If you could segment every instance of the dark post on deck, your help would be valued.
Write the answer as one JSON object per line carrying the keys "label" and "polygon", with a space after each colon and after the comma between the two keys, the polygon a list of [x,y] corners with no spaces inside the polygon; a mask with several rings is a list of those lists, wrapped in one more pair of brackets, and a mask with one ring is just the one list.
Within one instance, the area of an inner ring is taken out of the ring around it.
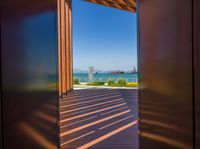
{"label": "dark post on deck", "polygon": [[1,105],[1,137],[0,148],[9,149],[24,149],[57,148],[59,145],[58,137],[59,133],[58,122],[59,115],[58,110],[58,94],[56,82],[57,82],[57,49],[58,45],[57,38],[57,0],[44,0],[40,1],[36,0],[2,0],[1,3]]}

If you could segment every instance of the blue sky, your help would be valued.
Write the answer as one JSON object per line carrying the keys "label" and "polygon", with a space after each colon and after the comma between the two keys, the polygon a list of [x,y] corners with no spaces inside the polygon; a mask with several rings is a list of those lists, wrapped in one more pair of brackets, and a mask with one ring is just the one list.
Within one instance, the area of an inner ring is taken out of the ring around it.
{"label": "blue sky", "polygon": [[131,70],[133,66],[137,66],[137,37],[136,18],[136,14],[111,8],[89,3],[82,0],[73,0],[73,50],[74,58],[73,56],[74,69],[78,69],[87,70],[89,66],[94,66],[96,69],[105,71],[106,70]]}

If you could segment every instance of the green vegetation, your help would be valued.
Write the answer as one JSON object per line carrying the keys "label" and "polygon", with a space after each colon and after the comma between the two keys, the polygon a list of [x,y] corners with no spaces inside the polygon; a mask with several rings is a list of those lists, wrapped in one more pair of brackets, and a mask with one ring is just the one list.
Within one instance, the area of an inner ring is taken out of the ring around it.
{"label": "green vegetation", "polygon": [[126,87],[127,85],[127,81],[125,79],[121,78],[117,80],[119,81],[115,82],[114,80],[109,80],[108,82],[108,86],[117,87]]}
{"label": "green vegetation", "polygon": [[108,80],[108,86],[116,86],[117,85],[114,80]]}
{"label": "green vegetation", "polygon": [[87,85],[96,86],[101,86],[105,85],[105,82],[99,81],[95,81],[95,82],[87,84]]}
{"label": "green vegetation", "polygon": [[80,83],[78,78],[74,78],[73,81],[74,86],[75,85],[79,85]]}
{"label": "green vegetation", "polygon": [[126,87],[127,85],[127,81],[124,79],[122,78],[118,80],[117,85],[120,87]]}
{"label": "green vegetation", "polygon": [[119,79],[117,80],[119,81],[112,80],[108,80],[108,82],[96,81],[92,83],[88,83],[87,85],[92,86],[104,86],[119,87],[138,87],[138,83],[136,82],[127,82],[126,79],[122,78],[121,78]]}

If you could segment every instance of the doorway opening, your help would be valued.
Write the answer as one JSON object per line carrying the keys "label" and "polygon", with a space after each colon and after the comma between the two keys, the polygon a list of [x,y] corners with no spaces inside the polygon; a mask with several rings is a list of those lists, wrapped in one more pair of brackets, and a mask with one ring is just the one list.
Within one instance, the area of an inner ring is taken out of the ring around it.
{"label": "doorway opening", "polygon": [[[129,6],[125,9],[124,5],[110,2],[108,7],[121,8],[132,12],[127,12],[90,3],[81,0],[70,2],[72,1],[61,0],[60,9],[61,14],[60,19],[60,51],[60,65],[59,69],[60,73],[60,86],[59,84],[61,98],[60,101],[60,142],[61,148],[87,148],[91,147],[98,148],[113,148],[117,147],[126,148],[138,148],[138,120],[137,79],[137,27],[135,10]],[[103,3],[95,1],[95,3],[101,4]]]}

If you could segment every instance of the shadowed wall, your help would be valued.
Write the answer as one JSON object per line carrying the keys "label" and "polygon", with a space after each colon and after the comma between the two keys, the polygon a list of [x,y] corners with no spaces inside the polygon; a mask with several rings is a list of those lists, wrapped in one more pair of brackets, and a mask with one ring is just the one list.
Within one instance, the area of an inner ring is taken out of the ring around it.
{"label": "shadowed wall", "polygon": [[[2,103],[1,105],[2,100],[2,96],[1,95],[2,95],[1,91],[2,89],[0,85],[0,147],[1,149],[2,147],[2,128],[3,130],[2,125]],[[1,71],[1,67],[0,65],[0,69]],[[1,81],[1,77],[0,80]],[[0,74],[0,76],[1,76],[1,75]],[[0,82],[0,83],[1,83],[2,82]]]}
{"label": "shadowed wall", "polygon": [[200,22],[200,14],[199,16],[200,10],[200,1],[198,0],[194,0],[193,7],[194,5],[194,25],[193,23],[194,27],[193,34],[194,32],[194,54],[195,74],[195,99],[197,100],[195,100],[196,118],[196,148],[200,148],[200,28],[199,30]]}
{"label": "shadowed wall", "polygon": [[140,72],[141,88],[139,100],[140,110],[140,123],[141,121],[140,130],[140,148],[163,148],[161,149],[170,148],[188,148],[186,149],[192,148],[193,144],[193,93],[192,54],[192,4],[191,0],[139,0],[139,24],[140,40],[139,44],[140,48]]}
{"label": "shadowed wall", "polygon": [[3,117],[4,133],[3,131],[4,145],[4,149],[25,148],[33,149],[46,148],[57,148],[58,142],[58,136],[59,130],[57,123],[59,117],[58,110],[57,72],[57,1],[55,0],[46,1],[32,0],[28,1],[20,0],[3,0],[1,3],[1,44],[2,89]]}

